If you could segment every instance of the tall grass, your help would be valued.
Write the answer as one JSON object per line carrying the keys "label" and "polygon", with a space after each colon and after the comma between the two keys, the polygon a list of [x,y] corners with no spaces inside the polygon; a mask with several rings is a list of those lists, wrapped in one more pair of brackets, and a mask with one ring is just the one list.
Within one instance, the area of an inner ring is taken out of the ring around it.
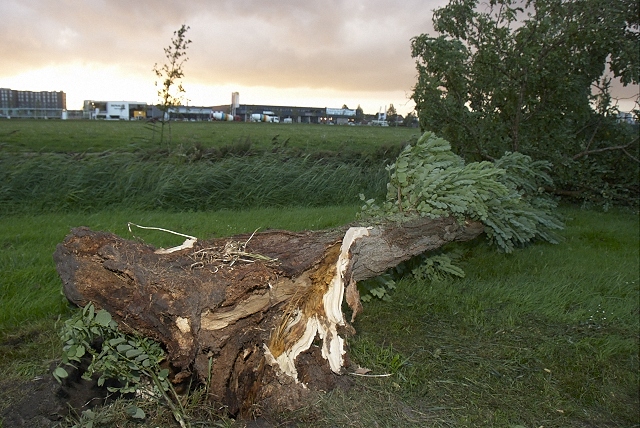
{"label": "tall grass", "polygon": [[52,154],[28,155],[0,154],[0,214],[89,211],[118,207],[152,210],[190,211],[271,207],[346,205],[357,203],[359,193],[376,196],[383,192],[387,177],[383,167],[372,167],[364,162],[344,162],[338,159],[315,159],[309,156],[297,157],[284,157],[277,154],[264,154],[260,156],[227,157],[214,162],[204,161],[189,162],[174,158],[140,160],[136,155],[129,153],[106,153],[80,157]]}

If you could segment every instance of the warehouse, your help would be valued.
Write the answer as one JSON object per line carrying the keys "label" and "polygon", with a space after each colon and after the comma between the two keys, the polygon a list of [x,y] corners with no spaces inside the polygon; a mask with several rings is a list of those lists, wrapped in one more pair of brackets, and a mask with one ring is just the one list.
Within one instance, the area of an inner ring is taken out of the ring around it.
{"label": "warehouse", "polygon": [[251,121],[252,115],[261,114],[269,115],[279,117],[281,123],[300,123],[325,124],[329,123],[338,124],[345,124],[356,120],[357,110],[318,107],[281,106],[271,105],[238,104],[233,109],[233,105],[223,105],[211,107],[214,110],[230,114],[242,121]]}
{"label": "warehouse", "polygon": [[145,119],[148,114],[148,108],[147,104],[143,102],[121,101],[105,101],[85,100],[83,104],[83,118],[88,119],[123,120],[136,120]]}

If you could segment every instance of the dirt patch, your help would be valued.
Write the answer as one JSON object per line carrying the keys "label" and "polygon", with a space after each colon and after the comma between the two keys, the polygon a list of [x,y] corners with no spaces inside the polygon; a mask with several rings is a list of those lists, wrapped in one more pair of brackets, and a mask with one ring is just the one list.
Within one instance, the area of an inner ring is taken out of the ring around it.
{"label": "dirt patch", "polygon": [[85,410],[104,404],[109,401],[107,389],[98,387],[95,379],[88,381],[81,378],[80,373],[76,370],[69,370],[69,378],[64,381],[62,385],[57,382],[50,373],[22,383],[10,382],[0,382],[0,389],[4,396],[18,397],[17,401],[2,411],[0,417],[4,427],[39,427],[44,428],[56,426],[69,415],[79,415]]}

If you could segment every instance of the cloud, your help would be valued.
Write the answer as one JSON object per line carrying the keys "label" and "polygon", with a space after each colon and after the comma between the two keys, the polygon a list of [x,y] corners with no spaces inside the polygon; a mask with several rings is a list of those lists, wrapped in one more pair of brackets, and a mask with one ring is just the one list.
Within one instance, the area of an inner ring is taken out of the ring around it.
{"label": "cloud", "polygon": [[299,87],[378,91],[409,90],[414,80],[414,66],[409,51],[410,38],[431,28],[431,10],[445,1],[407,1],[396,3],[376,0],[366,1],[333,0],[318,2],[287,1],[271,2],[252,0],[218,1],[192,0],[188,2],[158,1],[139,4],[121,0],[97,1],[4,0],[0,6],[3,24],[0,28],[0,54],[4,60],[0,64],[0,76],[7,76],[35,68],[79,62],[89,64],[117,65],[136,74],[150,73],[154,63],[164,63],[163,51],[173,32],[184,23],[191,27],[188,36],[193,42],[189,49],[189,60],[186,70],[186,77],[199,84],[234,83],[242,85],[264,85],[278,87]]}
{"label": "cloud", "polygon": [[[76,80],[86,80],[81,84],[63,87],[69,101],[93,98],[92,93],[113,94],[112,98],[140,98],[149,92],[155,95],[153,65],[165,63],[163,52],[173,34],[183,23],[191,27],[187,34],[191,41],[185,71],[184,85],[188,92],[190,85],[203,93],[205,87],[232,88],[248,92],[252,89],[275,97],[279,93],[289,96],[296,92],[322,101],[327,94],[344,94],[344,98],[370,100],[372,106],[393,102],[396,106],[404,104],[416,80],[415,64],[410,54],[410,39],[422,33],[433,33],[431,18],[433,10],[446,4],[449,0],[404,0],[400,2],[377,0],[330,0],[316,1],[282,0],[275,2],[260,0],[208,0],[133,2],[125,0],[1,0],[0,7],[2,22],[0,29],[0,86],[6,86],[18,76],[42,76],[53,70],[77,71]],[[47,84],[73,82],[73,78],[52,77],[18,89],[47,88]],[[128,97],[121,96],[122,88],[147,87]],[[187,93],[192,100],[204,98],[201,94]],[[91,93],[81,92],[87,88],[95,88]],[[100,89],[100,69],[104,72]]]}

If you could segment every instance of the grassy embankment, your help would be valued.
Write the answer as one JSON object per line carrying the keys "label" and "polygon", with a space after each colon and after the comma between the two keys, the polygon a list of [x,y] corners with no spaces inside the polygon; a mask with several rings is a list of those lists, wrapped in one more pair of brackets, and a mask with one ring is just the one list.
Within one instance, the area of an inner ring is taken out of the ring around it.
{"label": "grassy embankment", "polygon": [[[463,245],[466,278],[427,283],[407,277],[400,280],[391,302],[371,301],[355,324],[359,334],[349,342],[354,360],[384,377],[357,378],[354,390],[330,392],[313,407],[280,417],[282,421],[319,426],[410,426],[529,427],[638,426],[639,254],[638,214],[622,210],[605,213],[563,207],[568,222],[561,245],[536,244],[508,255],[497,252],[480,241]],[[293,187],[282,194],[286,200],[257,199],[255,203],[229,207],[240,211],[215,210],[219,205],[185,206],[196,195],[174,197],[159,210],[130,203],[145,195],[132,193],[125,204],[112,199],[94,202],[113,187],[123,191],[119,184],[83,190],[83,201],[94,201],[89,210],[82,203],[39,204],[47,192],[25,188],[46,186],[46,173],[40,181],[19,188],[14,174],[13,188],[0,191],[3,208],[0,217],[0,377],[15,383],[43,373],[58,353],[54,330],[57,316],[67,317],[71,310],[63,299],[51,255],[70,227],[84,225],[128,236],[126,221],[169,228],[202,237],[231,235],[260,228],[320,229],[350,222],[358,207],[347,198],[306,204]],[[363,167],[349,186],[334,175],[321,186],[351,187],[347,193],[357,195],[371,170],[371,163],[355,156],[348,166]],[[90,179],[100,170],[82,171],[85,165],[99,165],[76,158],[78,164],[63,174],[79,189],[101,183]],[[143,169],[144,162],[173,162],[184,174],[201,171],[193,166],[206,162],[214,169],[217,162],[150,158],[141,156],[131,163]],[[232,199],[242,200],[252,190],[261,196],[269,186],[256,188],[255,181],[245,179],[249,186],[237,191]],[[7,163],[1,166],[28,181],[29,165]],[[165,235],[136,233],[158,246],[175,244]],[[0,140],[4,153],[25,151],[1,138],[7,123],[0,124]],[[148,411],[151,426],[170,419],[160,408],[156,413]],[[19,397],[20,391],[4,390],[1,402],[4,407]],[[341,164],[338,156],[317,157],[314,162],[332,162],[326,169],[332,170]],[[123,411],[110,413],[111,425],[128,425]],[[313,200],[308,181],[300,179],[298,192]],[[368,141],[373,154],[387,134]],[[318,126],[319,138],[341,128]],[[202,147],[221,147],[223,143],[202,139]],[[65,185],[51,177],[51,192]],[[37,152],[52,144],[43,137]],[[166,175],[160,174],[147,180],[154,184]],[[266,137],[265,149],[277,160]],[[121,179],[126,168],[113,175],[113,180]],[[308,159],[308,153],[287,159]],[[263,160],[267,151],[252,156]],[[20,188],[20,199],[10,194]],[[21,155],[26,163],[35,157]],[[178,195],[185,188],[174,186]],[[142,176],[154,173],[150,167]],[[324,177],[320,166],[315,173]],[[107,123],[112,126],[132,124]]]}

